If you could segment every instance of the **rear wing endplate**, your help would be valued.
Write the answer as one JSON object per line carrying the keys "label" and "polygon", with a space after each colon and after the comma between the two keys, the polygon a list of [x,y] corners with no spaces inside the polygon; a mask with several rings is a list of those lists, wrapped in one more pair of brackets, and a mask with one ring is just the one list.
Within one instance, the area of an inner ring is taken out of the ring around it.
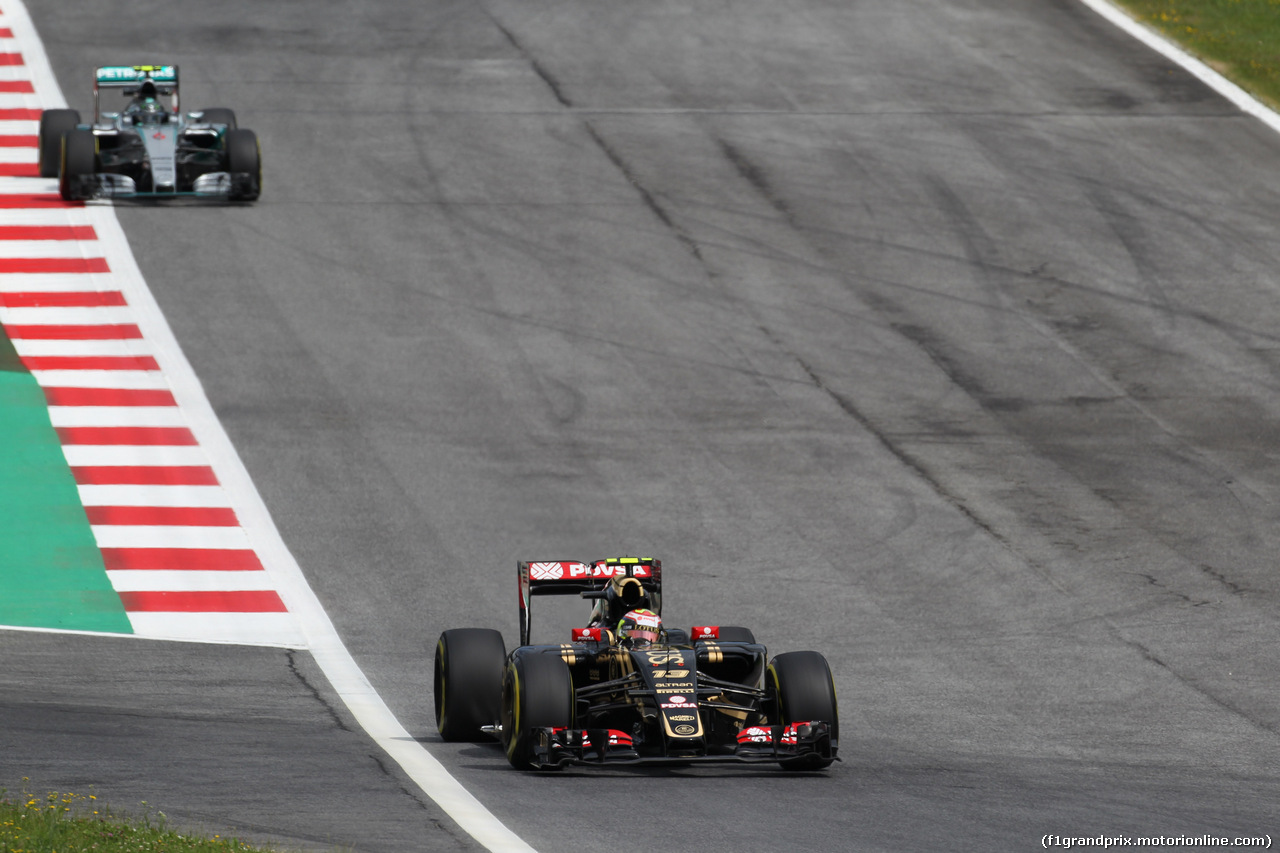
{"label": "rear wing endplate", "polygon": [[535,595],[580,595],[586,593],[603,591],[615,577],[633,577],[639,579],[642,585],[653,594],[661,595],[661,563],[658,559],[624,557],[598,560],[591,563],[568,560],[536,561],[518,561],[519,596],[521,645],[528,645],[530,641],[531,625],[530,598]]}

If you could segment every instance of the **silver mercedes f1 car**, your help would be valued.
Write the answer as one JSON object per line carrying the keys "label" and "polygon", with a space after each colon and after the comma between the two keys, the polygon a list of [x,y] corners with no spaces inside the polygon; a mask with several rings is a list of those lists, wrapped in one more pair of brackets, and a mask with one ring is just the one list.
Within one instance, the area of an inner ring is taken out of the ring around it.
{"label": "silver mercedes f1 car", "polygon": [[[73,109],[51,109],[42,114],[39,131],[39,172],[42,177],[57,177],[63,199],[118,198],[218,197],[239,202],[258,199],[262,183],[260,146],[255,132],[239,127],[232,109],[210,108],[185,114],[179,108],[179,67],[172,65],[105,66],[96,69],[93,91],[93,123],[82,124],[80,113]],[[116,89],[131,100],[118,112],[103,108],[102,93]]]}

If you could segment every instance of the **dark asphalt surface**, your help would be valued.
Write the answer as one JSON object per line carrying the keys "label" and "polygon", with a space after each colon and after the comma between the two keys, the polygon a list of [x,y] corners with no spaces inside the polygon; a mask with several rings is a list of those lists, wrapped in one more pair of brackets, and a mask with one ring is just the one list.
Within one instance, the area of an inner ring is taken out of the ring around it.
{"label": "dark asphalt surface", "polygon": [[[355,657],[403,723],[508,825],[542,852],[600,850],[625,837],[670,850],[698,837],[726,850],[1031,850],[1044,835],[1276,835],[1280,785],[1276,558],[1280,527],[1280,239],[1280,138],[1071,0],[624,2],[123,3],[30,4],[67,100],[86,109],[95,64],[161,60],[181,64],[186,107],[229,106],[262,137],[267,177],[254,207],[119,208],[141,268],[301,566]],[[430,710],[430,649],[442,628],[488,624],[515,640],[514,561],[643,552],[665,560],[668,622],[747,624],[775,651],[817,648],[833,663],[842,710],[842,763],[822,775],[731,769],[515,774],[492,746],[439,744]],[[467,843],[353,727],[305,653],[5,634],[0,772],[51,787],[91,783],[113,803],[144,799],[171,815],[316,845],[378,851],[466,849]]]}

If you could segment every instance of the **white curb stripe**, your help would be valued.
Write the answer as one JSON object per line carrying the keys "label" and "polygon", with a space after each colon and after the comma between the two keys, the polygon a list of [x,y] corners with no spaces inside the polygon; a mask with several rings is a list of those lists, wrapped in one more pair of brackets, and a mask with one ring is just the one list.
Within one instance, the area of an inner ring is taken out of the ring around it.
{"label": "white curb stripe", "polygon": [[225,490],[219,486],[121,485],[79,485],[78,490],[84,507],[130,506],[143,507],[188,507],[197,508],[232,507],[231,501]]}

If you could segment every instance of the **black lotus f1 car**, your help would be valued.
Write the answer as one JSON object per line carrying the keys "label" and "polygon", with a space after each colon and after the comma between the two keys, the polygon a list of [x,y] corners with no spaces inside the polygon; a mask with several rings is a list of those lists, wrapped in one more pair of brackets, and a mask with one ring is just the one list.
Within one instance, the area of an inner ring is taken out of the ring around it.
{"label": "black lotus f1 car", "polygon": [[[500,631],[478,627],[443,631],[435,651],[434,686],[437,728],[446,741],[474,741],[497,735],[511,764],[518,769],[551,769],[569,765],[720,762],[775,762],[790,770],[817,770],[837,761],[838,709],[832,676],[824,656],[811,650],[779,654],[766,664],[767,652],[746,627],[710,626],[662,630],[655,643],[633,643],[613,631],[627,613],[641,607],[661,614],[662,563],[649,558],[613,558],[587,563],[572,561],[522,561],[518,563],[521,644],[508,655]],[[588,626],[573,629],[569,643],[530,645],[531,601],[535,595],[576,595],[595,602]]]}
{"label": "black lotus f1 car", "polygon": [[[79,112],[73,109],[51,109],[42,114],[39,131],[39,172],[42,177],[59,177],[59,192],[64,199],[163,197],[185,196],[218,197],[239,201],[255,201],[261,192],[261,153],[255,132],[238,127],[235,112],[226,108],[211,108],[184,114],[179,110],[179,74],[177,65],[103,66],[97,69],[93,92],[94,122],[82,125]],[[103,111],[100,91],[118,88],[131,99],[121,112]]]}

